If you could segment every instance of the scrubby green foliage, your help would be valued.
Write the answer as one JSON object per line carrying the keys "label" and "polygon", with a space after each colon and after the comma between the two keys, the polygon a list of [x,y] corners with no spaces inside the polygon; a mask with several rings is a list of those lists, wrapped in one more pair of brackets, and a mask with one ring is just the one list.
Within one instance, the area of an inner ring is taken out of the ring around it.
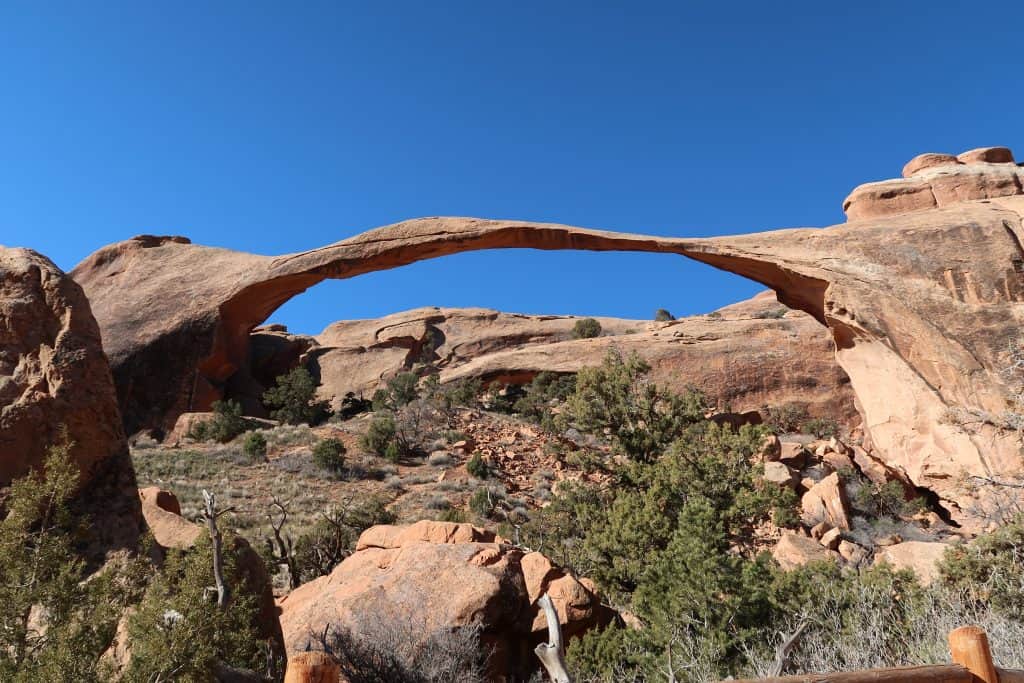
{"label": "scrubby green foliage", "polygon": [[488,477],[490,473],[488,465],[483,459],[480,453],[474,452],[466,464],[466,471],[472,476],[478,479],[484,479]]}
{"label": "scrubby green foliage", "polygon": [[382,412],[374,415],[367,432],[361,439],[361,445],[368,451],[381,456],[386,456],[389,446],[394,445],[396,434],[396,427],[393,415],[387,412]]}
{"label": "scrubby green foliage", "polygon": [[243,452],[251,458],[262,458],[266,457],[268,444],[265,436],[259,431],[252,431],[247,434],[243,442]]}
{"label": "scrubby green foliage", "polygon": [[311,529],[299,537],[294,546],[294,564],[299,575],[299,582],[304,583],[329,573],[354,550],[359,536],[365,529],[378,524],[389,524],[395,522],[395,516],[387,509],[384,501],[377,498],[358,501],[351,501],[341,506],[326,510]]}
{"label": "scrubby green foliage", "polygon": [[1002,613],[1024,619],[1024,516],[1015,521],[999,528],[969,544],[955,546],[948,551],[944,562],[940,568],[944,583],[968,596],[973,602],[990,605]]}
{"label": "scrubby green foliage", "polygon": [[79,470],[69,457],[70,443],[50,449],[42,472],[35,472],[13,482],[5,502],[6,516],[0,524],[0,629],[0,680],[18,682],[73,680],[99,683],[110,675],[99,658],[114,636],[120,615],[132,599],[137,585],[131,573],[114,568],[83,583],[86,572],[73,544],[79,528],[68,509],[79,482]]}
{"label": "scrubby green foliage", "polygon": [[204,534],[188,552],[171,550],[160,571],[153,578],[144,598],[130,619],[128,628],[133,657],[125,680],[140,683],[156,680],[207,681],[212,679],[212,672],[216,664],[260,670],[265,666],[266,654],[264,645],[257,636],[258,601],[255,587],[249,586],[231,542],[225,538],[224,568],[226,581],[231,588],[231,599],[225,609],[219,608],[209,588],[214,585],[212,543]]}
{"label": "scrubby green foliage", "polygon": [[215,401],[212,405],[213,416],[210,420],[194,424],[188,436],[199,441],[215,441],[221,443],[226,443],[246,431],[248,427],[247,422],[242,415],[242,408],[239,402],[232,400]]}
{"label": "scrubby green foliage", "polygon": [[708,408],[705,396],[694,390],[679,394],[663,390],[645,378],[651,367],[635,353],[625,358],[616,350],[610,350],[600,367],[581,369],[577,375],[575,391],[566,401],[564,413],[567,419],[582,430],[599,434],[608,431],[619,450],[631,459],[643,462],[652,462],[688,427],[702,420]]}
{"label": "scrubby green foliage", "polygon": [[374,411],[389,410],[396,410],[410,403],[419,397],[418,378],[416,374],[409,372],[401,372],[388,380],[386,387],[375,392],[373,398],[373,407]]}
{"label": "scrubby green foliage", "polygon": [[336,474],[342,472],[345,466],[345,457],[346,449],[342,441],[336,438],[326,438],[321,440],[314,446],[312,454],[314,463],[320,468]]}
{"label": "scrubby green foliage", "polygon": [[573,328],[573,338],[578,339],[582,339],[595,338],[600,336],[602,332],[602,326],[595,318],[584,318],[576,321]]}
{"label": "scrubby green foliage", "polygon": [[329,415],[329,402],[316,400],[316,383],[307,369],[303,367],[298,367],[287,373],[276,378],[276,386],[263,393],[263,402],[271,411],[271,417],[282,422],[295,425],[302,424],[312,425],[322,421]]}
{"label": "scrubby green foliage", "polygon": [[662,322],[674,321],[676,318],[668,310],[663,308],[659,308],[655,313],[654,318],[655,321]]}
{"label": "scrubby green foliage", "polygon": [[525,387],[523,395],[516,400],[513,406],[515,412],[541,423],[545,428],[554,429],[551,413],[551,407],[564,402],[576,389],[576,376],[572,374],[560,374],[546,371],[540,373]]}

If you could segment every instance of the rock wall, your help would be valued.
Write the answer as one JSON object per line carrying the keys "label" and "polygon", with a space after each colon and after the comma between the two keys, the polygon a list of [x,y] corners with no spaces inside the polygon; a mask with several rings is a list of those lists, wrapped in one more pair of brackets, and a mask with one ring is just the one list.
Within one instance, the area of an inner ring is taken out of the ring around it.
{"label": "rock wall", "polygon": [[82,289],[45,257],[31,250],[0,247],[0,489],[43,463],[50,447],[68,441],[71,445],[70,454],[81,470],[83,491],[79,505],[99,523],[91,525],[90,543],[100,552],[118,547],[133,547],[138,535],[140,515],[133,474],[109,366],[103,351],[99,329]]}

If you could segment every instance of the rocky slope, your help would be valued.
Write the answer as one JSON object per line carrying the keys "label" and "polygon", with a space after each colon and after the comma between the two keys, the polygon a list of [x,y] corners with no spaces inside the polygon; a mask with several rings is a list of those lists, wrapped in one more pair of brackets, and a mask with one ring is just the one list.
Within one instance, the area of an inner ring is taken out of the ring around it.
{"label": "rocky slope", "polygon": [[[916,175],[877,191],[859,187],[846,202],[851,221],[824,229],[797,229],[702,239],[673,238],[605,232],[558,225],[460,218],[427,218],[386,226],[320,249],[273,258],[192,245],[180,238],[141,237],[100,249],[76,268],[73,275],[89,295],[104,333],[129,430],[147,426],[169,428],[179,412],[205,408],[247,364],[250,332],[284,301],[326,278],[344,278],[460,251],[504,247],[641,251],[681,254],[774,288],[781,302],[805,312],[829,328],[837,347],[837,361],[849,376],[874,449],[918,486],[934,491],[953,516],[966,523],[977,494],[967,476],[1003,476],[1019,470],[1018,432],[1001,428],[998,418],[1016,398],[1018,382],[1003,371],[1013,363],[1011,350],[1024,315],[1024,251],[1021,246],[1024,199],[1016,167],[1003,151],[975,150],[943,166],[923,170],[934,203],[903,200],[920,181]],[[950,412],[982,416],[970,424],[946,420]]]}

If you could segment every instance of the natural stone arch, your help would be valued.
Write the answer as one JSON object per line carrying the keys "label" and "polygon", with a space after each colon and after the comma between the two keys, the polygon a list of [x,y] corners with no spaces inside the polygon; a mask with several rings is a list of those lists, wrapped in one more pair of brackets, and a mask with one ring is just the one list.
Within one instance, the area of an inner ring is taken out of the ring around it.
{"label": "natural stone arch", "polygon": [[326,278],[342,279],[458,252],[492,248],[574,249],[602,251],[640,251],[683,255],[751,279],[773,289],[782,303],[810,314],[833,331],[839,363],[849,375],[874,445],[890,465],[903,469],[915,484],[935,489],[956,514],[961,497],[953,482],[963,469],[978,474],[1007,471],[1017,465],[1017,454],[1004,435],[988,430],[973,435],[939,420],[951,405],[1001,410],[1009,392],[999,372],[1007,342],[1014,337],[1024,314],[1020,240],[1024,199],[1014,197],[851,222],[824,229],[795,229],[715,238],[691,239],[617,233],[550,224],[459,218],[423,218],[376,229],[319,249],[272,258],[194,245],[181,238],[140,237],[103,248],[72,271],[89,296],[101,326],[129,430],[166,425],[180,412],[209,405],[221,384],[245,361],[249,332],[284,302]]}

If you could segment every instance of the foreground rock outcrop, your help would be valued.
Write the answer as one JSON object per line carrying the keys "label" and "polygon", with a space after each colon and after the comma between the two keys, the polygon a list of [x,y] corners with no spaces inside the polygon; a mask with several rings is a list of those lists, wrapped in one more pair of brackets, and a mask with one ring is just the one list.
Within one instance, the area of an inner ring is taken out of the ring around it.
{"label": "foreground rock outcrop", "polygon": [[50,447],[69,442],[71,458],[81,470],[83,491],[79,505],[97,522],[91,526],[96,551],[133,546],[138,536],[140,518],[133,474],[111,374],[102,346],[100,332],[82,288],[45,257],[31,250],[0,248],[0,488],[42,464]]}
{"label": "foreground rock outcrop", "polygon": [[318,636],[348,630],[356,634],[370,632],[392,621],[413,626],[413,632],[424,639],[439,631],[468,626],[480,626],[482,642],[493,649],[490,666],[495,675],[521,675],[537,667],[531,648],[546,637],[546,623],[535,601],[546,592],[551,596],[567,637],[609,622],[614,614],[600,604],[594,586],[584,579],[578,580],[550,563],[542,554],[518,551],[486,531],[464,524],[424,521],[406,527],[380,526],[367,529],[358,541],[357,550],[330,574],[303,585],[280,601],[282,626],[289,654],[318,647]]}
{"label": "foreground rock outcrop", "polygon": [[[898,213],[852,210],[850,222],[825,229],[797,229],[703,239],[684,239],[605,232],[558,225],[459,218],[425,218],[377,229],[320,249],[274,258],[192,245],[182,238],[141,237],[100,249],[76,268],[73,275],[90,297],[104,334],[128,428],[170,427],[180,412],[204,409],[233,382],[246,380],[250,332],[284,301],[326,278],[346,278],[442,255],[485,248],[528,248],[642,251],[680,254],[749,278],[774,290],[782,303],[805,312],[828,327],[835,343],[838,363],[850,377],[872,450],[887,466],[901,470],[914,485],[933,492],[952,517],[966,524],[978,497],[973,476],[1005,476],[1020,471],[1018,431],[1004,428],[998,418],[1012,408],[1022,379],[1009,373],[1024,312],[1023,197],[1014,182],[988,181],[988,175],[1017,174],[1016,166],[989,152],[972,152],[961,159],[955,174],[983,172],[982,191],[949,190],[943,202],[901,205]],[[948,419],[958,414],[981,417],[964,420]]]}

